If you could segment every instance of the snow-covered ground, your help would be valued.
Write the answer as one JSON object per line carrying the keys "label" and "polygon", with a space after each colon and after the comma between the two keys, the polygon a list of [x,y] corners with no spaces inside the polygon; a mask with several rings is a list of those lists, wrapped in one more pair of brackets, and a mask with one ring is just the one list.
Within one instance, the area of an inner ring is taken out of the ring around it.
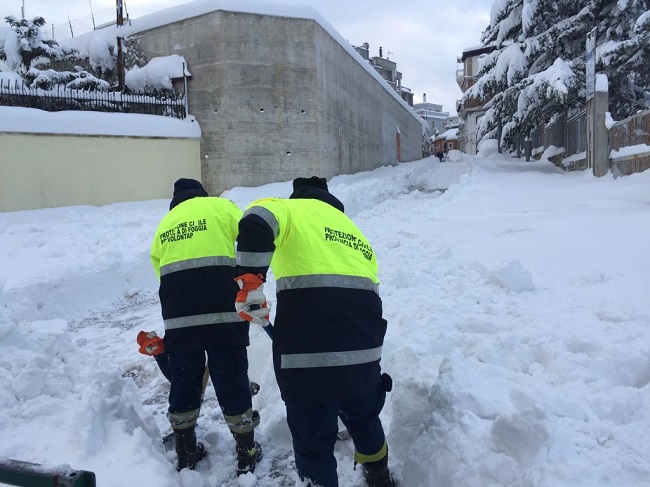
{"label": "snow-covered ground", "polygon": [[[460,156],[442,164],[433,158],[331,179],[330,188],[370,239],[378,257],[385,316],[389,323],[382,364],[396,384],[381,415],[388,435],[391,468],[401,487],[491,486],[536,487],[650,486],[650,256],[650,171],[622,178],[596,178],[588,173],[565,173],[546,161],[528,163],[495,154],[484,157]],[[298,485],[292,465],[291,440],[271,366],[270,340],[260,328],[251,328],[250,377],[262,385],[253,402],[263,418],[256,435],[267,454],[254,474],[235,479],[235,447],[210,386],[199,423],[199,434],[208,444],[209,456],[193,471],[175,472],[172,453],[164,450],[160,437],[170,430],[165,416],[167,384],[151,358],[138,354],[135,339],[139,330],[162,330],[155,275],[147,256],[155,228],[167,210],[168,199],[94,207],[71,207],[0,214],[0,456],[58,467],[66,465],[96,472],[99,486],[182,487],[233,486],[288,487]],[[363,487],[361,468],[354,471],[350,441],[335,445],[341,487]],[[236,188],[223,194],[243,207],[259,196],[289,196],[291,181],[254,188]],[[274,281],[266,285],[270,302],[274,305]]]}

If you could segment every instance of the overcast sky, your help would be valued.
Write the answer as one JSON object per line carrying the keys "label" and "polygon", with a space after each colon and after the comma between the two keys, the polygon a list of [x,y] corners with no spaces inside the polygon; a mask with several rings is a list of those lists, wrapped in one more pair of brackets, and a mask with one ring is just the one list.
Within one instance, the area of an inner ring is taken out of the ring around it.
{"label": "overcast sky", "polygon": [[[271,0],[276,3],[312,6],[346,39],[354,46],[369,42],[371,56],[379,56],[379,46],[383,47],[383,55],[396,62],[398,71],[402,73],[402,84],[414,93],[414,103],[423,102],[423,93],[427,93],[427,102],[443,104],[443,110],[455,114],[455,102],[462,95],[456,81],[457,58],[465,48],[479,45],[481,34],[489,22],[489,11],[493,0],[456,0],[452,1],[430,0]],[[116,0],[0,0],[0,15],[3,19],[7,15],[20,16],[23,3],[27,19],[42,15],[50,27],[66,23],[69,17],[78,32],[84,24],[92,28],[91,7],[97,24],[114,19]],[[134,18],[172,6],[183,4],[187,0],[123,0],[130,17]]]}

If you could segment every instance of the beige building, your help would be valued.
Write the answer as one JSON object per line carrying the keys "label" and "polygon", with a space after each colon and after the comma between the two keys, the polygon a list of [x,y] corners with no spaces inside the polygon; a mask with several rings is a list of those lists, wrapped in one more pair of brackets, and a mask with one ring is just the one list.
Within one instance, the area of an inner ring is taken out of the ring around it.
{"label": "beige building", "polygon": [[48,112],[40,110],[0,106],[0,117],[3,129],[0,133],[0,211],[13,211],[77,205],[105,205],[109,203],[170,198],[174,181],[181,177],[201,179],[200,158],[200,129],[196,122],[159,116],[92,112]]}
{"label": "beige building", "polygon": [[[473,155],[477,153],[477,149],[478,121],[485,113],[484,105],[490,100],[472,100],[463,107],[458,106],[458,114],[461,120],[460,128],[458,137],[459,149],[465,153]],[[495,46],[466,48],[459,60],[459,65],[456,76],[458,84],[464,94],[477,81],[479,70],[479,59],[494,50]]]}

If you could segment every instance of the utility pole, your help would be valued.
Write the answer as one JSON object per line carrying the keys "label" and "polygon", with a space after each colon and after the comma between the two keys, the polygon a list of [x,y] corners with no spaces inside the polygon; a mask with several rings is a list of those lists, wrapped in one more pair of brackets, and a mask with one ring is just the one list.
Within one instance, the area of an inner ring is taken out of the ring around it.
{"label": "utility pole", "polygon": [[89,0],[90,11],[91,13],[91,17],[93,25],[93,30],[97,29],[96,28],[94,16],[94,13],[93,13],[91,0]]}
{"label": "utility pole", "polygon": [[125,86],[124,59],[122,41],[123,43],[123,39],[121,35],[121,28],[123,24],[123,0],[116,0],[117,20],[117,45],[118,51],[117,55],[118,85],[119,91],[124,91]]}
{"label": "utility pole", "polygon": [[21,14],[22,19],[25,19],[25,5],[24,0],[22,1]]}

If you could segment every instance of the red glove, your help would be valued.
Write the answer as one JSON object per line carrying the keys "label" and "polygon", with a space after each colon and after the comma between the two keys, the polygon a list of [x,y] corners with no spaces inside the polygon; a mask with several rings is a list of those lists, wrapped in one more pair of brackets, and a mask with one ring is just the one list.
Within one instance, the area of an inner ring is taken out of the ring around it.
{"label": "red glove", "polygon": [[236,277],[235,280],[241,289],[237,294],[235,302],[235,308],[241,318],[247,321],[264,326],[269,325],[270,309],[263,291],[264,280],[262,274],[254,275],[250,273]]}
{"label": "red glove", "polygon": [[140,344],[139,352],[145,355],[152,356],[158,355],[164,352],[165,348],[164,341],[157,335],[155,331],[148,332],[140,331],[137,336],[137,342],[139,346]]}

